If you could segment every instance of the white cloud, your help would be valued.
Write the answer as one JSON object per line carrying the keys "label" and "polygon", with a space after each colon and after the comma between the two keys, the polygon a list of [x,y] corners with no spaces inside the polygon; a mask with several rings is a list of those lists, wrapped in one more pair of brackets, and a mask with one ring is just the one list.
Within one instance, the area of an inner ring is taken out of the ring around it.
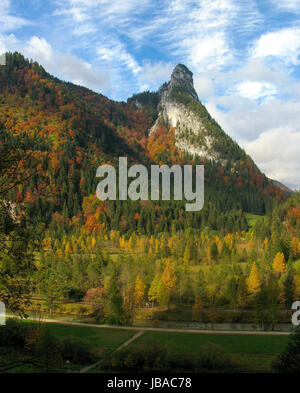
{"label": "white cloud", "polygon": [[[294,189],[300,189],[299,170],[300,172],[300,98],[296,101],[283,101],[277,98],[269,102],[259,104],[254,100],[232,95],[233,96],[212,97],[206,105],[207,109],[222,127],[233,139],[238,141],[239,143],[254,160],[262,171],[268,176],[280,181]],[[217,106],[218,104],[228,109],[226,112],[220,110]]]}
{"label": "white cloud", "polygon": [[197,93],[200,100],[206,100],[213,96],[214,92],[214,86],[212,81],[209,77],[198,74],[194,76],[194,87]]}
{"label": "white cloud", "polygon": [[[254,140],[258,138],[260,134],[267,132],[275,128],[285,126],[294,129],[300,122],[300,100],[296,102],[286,102],[276,99],[266,103],[258,104],[254,101],[236,96],[228,97],[214,97],[213,101],[207,102],[207,108],[220,124],[223,126],[224,130],[241,143],[246,143]],[[227,113],[216,109],[216,108],[216,103],[228,109]]]}
{"label": "white cloud", "polygon": [[252,54],[253,58],[262,58],[270,56],[278,57],[284,61],[288,64],[292,64],[297,65],[300,63],[298,57],[300,53],[300,28],[286,28],[277,31],[264,34],[260,37],[254,46]]}
{"label": "white cloud", "polygon": [[15,50],[17,43],[18,42],[14,34],[7,35],[5,34],[1,34],[0,32],[0,54],[5,53],[3,52],[11,51]]}
{"label": "white cloud", "polygon": [[163,24],[165,27],[164,32],[161,36],[162,41],[166,41],[173,49],[176,54],[187,59],[187,63],[198,70],[206,70],[209,68],[217,68],[229,63],[232,59],[232,52],[230,48],[227,34],[227,30],[236,16],[238,11],[238,7],[232,0],[206,0],[196,4],[192,1],[180,2],[178,0],[169,2],[164,14],[166,20],[157,19],[157,26],[158,30]]}
{"label": "white cloud", "polygon": [[245,146],[247,151],[254,159],[260,167],[269,177],[280,181],[284,183],[288,186],[294,189],[300,188],[299,180],[300,166],[300,126],[297,133],[294,128],[283,126],[261,134],[259,138]]}
{"label": "white cloud", "polygon": [[[116,1],[106,0],[69,0],[67,1],[60,1],[60,8],[55,11],[53,15],[64,15],[71,18],[76,24],[74,28],[75,34],[89,34],[96,31],[103,31],[106,29],[112,30],[115,28],[131,28],[130,23],[135,21],[136,15],[143,14],[146,7],[152,2],[149,0],[120,0]],[[85,28],[87,24],[89,28]]]}
{"label": "white cloud", "polygon": [[39,58],[42,62],[47,63],[50,59],[50,62],[53,56],[53,53],[51,45],[47,42],[45,38],[40,38],[36,36],[33,36],[28,42],[26,48],[25,46],[24,51],[28,54],[30,58]]}
{"label": "white cloud", "polygon": [[300,11],[300,0],[286,0],[282,1],[274,0],[270,0],[272,1],[272,5],[277,9],[281,11],[286,11],[295,13],[299,13]]}
{"label": "white cloud", "polygon": [[248,98],[254,100],[261,99],[259,98],[269,99],[273,97],[277,94],[277,88],[273,85],[267,82],[251,81],[247,81],[247,80],[240,83],[236,86],[236,92],[242,97]]}
{"label": "white cloud", "polygon": [[141,91],[146,90],[157,90],[162,84],[170,79],[170,76],[174,67],[173,63],[167,62],[163,62],[151,63],[146,61],[141,65],[141,70],[138,76],[138,81],[139,87]]}
{"label": "white cloud", "polygon": [[128,69],[135,75],[140,72],[141,68],[134,58],[131,56],[121,44],[116,44],[115,46],[107,47],[104,46],[100,47],[96,51],[100,59],[111,64],[118,65],[123,65]]}
{"label": "white cloud", "polygon": [[204,66],[208,69],[219,67],[227,63],[232,58],[228,44],[224,34],[225,33],[217,32],[214,35],[206,36],[201,38],[197,37],[193,38],[188,38],[182,41],[182,46],[183,46],[189,49],[188,60],[189,64],[196,68],[203,68]]}
{"label": "white cloud", "polygon": [[[45,38],[40,38],[34,35],[21,50],[25,56],[39,62],[47,71],[65,80],[78,84],[83,85],[95,90],[100,91],[103,89],[110,88],[110,73],[108,72],[104,73],[92,67],[92,65],[71,54],[66,53],[62,53],[55,51]],[[18,46],[22,46],[21,42]]]}
{"label": "white cloud", "polygon": [[11,10],[11,1],[9,0],[1,0],[0,15],[0,32],[6,32],[17,29],[29,24],[31,23],[23,18],[12,15]]}

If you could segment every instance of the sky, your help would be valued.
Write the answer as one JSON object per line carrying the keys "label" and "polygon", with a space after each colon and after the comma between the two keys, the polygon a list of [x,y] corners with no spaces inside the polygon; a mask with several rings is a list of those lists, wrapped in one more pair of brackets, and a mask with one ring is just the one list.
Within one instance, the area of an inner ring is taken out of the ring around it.
{"label": "sky", "polygon": [[9,51],[18,51],[43,65],[46,70],[61,79],[85,86],[114,100],[125,100],[133,94],[146,90],[157,90],[163,82],[168,81],[175,65],[182,62],[193,72],[195,88],[201,101],[226,132],[247,151],[266,175],[282,182],[293,189],[300,190],[300,0],[84,0],[1,0],[0,13],[0,54]]}

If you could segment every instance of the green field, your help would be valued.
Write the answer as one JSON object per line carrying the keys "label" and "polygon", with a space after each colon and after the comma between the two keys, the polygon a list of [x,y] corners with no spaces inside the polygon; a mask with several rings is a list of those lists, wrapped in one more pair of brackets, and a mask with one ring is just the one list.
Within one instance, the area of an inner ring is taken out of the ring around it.
{"label": "green field", "polygon": [[[289,339],[288,335],[257,335],[235,334],[212,334],[169,332],[145,331],[139,338],[130,344],[130,346],[149,345],[154,344],[161,347],[167,344],[172,346],[178,355],[183,354],[197,353],[203,345],[209,342],[218,345],[233,355],[245,372],[267,372],[271,371],[271,365],[277,354],[284,350]],[[52,323],[43,323],[50,331],[54,337],[61,339],[71,336],[82,340],[90,344],[100,355],[107,351],[113,351],[130,338],[137,333],[133,330],[101,328],[97,328],[86,326],[74,326]],[[26,367],[13,371],[26,372],[33,372],[30,367]],[[102,372],[101,366],[97,366],[90,372]],[[27,321],[21,322],[23,323],[35,325],[39,322]]]}
{"label": "green field", "polygon": [[[136,331],[119,329],[97,328],[86,326],[74,326],[52,323],[41,323],[42,327],[46,327],[54,338],[60,339],[64,339],[71,337],[78,339],[92,347],[98,359],[105,353],[116,349],[136,333]],[[23,359],[26,358],[23,349],[16,347],[0,347],[0,369],[8,367],[12,363],[23,363]],[[7,370],[6,372],[13,373],[17,372],[24,373],[33,373],[42,371],[32,364],[23,364],[21,365]],[[78,371],[87,364],[72,364],[72,371]],[[37,326],[39,322],[22,320],[21,323],[28,325]],[[60,372],[66,372],[71,367],[65,364],[60,370]]]}
{"label": "green field", "polygon": [[278,354],[284,350],[289,339],[289,336],[252,335],[218,334],[173,333],[157,332],[145,332],[142,336],[130,345],[151,344],[155,343],[160,346],[168,343],[173,345],[178,353],[194,353],[198,351],[203,344],[210,342],[220,346],[232,354],[241,365],[245,371],[252,372],[270,372],[272,363]]}
{"label": "green field", "polygon": [[[69,336],[85,341],[90,344],[96,349],[112,350],[117,348],[136,333],[135,331],[131,330],[116,329],[87,327],[66,325],[53,323],[42,323],[47,327],[54,337],[61,338],[66,338]],[[24,322],[30,324],[34,324],[37,322],[28,321]]]}
{"label": "green field", "polygon": [[285,347],[289,338],[288,336],[251,335],[233,334],[212,334],[185,333],[151,332],[147,331],[131,345],[137,345],[141,343],[146,344],[154,343],[161,345],[168,343],[172,343],[179,351],[189,353],[198,351],[200,346],[208,342],[216,344],[222,347],[232,353],[247,354],[258,354],[275,355],[282,351]]}
{"label": "green field", "polygon": [[249,225],[251,231],[253,229],[257,221],[258,220],[263,218],[265,216],[259,215],[258,215],[250,213],[245,213],[245,216],[247,220],[248,225]]}

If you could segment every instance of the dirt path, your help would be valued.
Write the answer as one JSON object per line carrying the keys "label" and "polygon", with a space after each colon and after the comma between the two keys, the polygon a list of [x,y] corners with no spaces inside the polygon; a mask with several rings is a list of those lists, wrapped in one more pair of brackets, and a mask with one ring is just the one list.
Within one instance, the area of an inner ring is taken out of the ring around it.
{"label": "dirt path", "polygon": [[[144,332],[145,331],[140,331],[137,333],[132,337],[126,341],[114,351],[113,352],[119,351],[120,350],[127,346],[141,336]],[[80,370],[80,373],[85,373],[92,369],[93,368],[99,365],[101,365],[100,364],[102,360],[101,360],[96,363],[92,365],[88,366],[85,367]]]}
{"label": "dirt path", "polygon": [[122,349],[127,346],[134,341],[144,333],[144,331],[140,331],[137,333],[132,337],[124,343],[119,347],[115,350],[118,351]]}
{"label": "dirt path", "polygon": [[99,364],[103,361],[101,360],[96,363],[85,367],[80,370],[79,373],[86,373],[90,370],[99,365],[101,365]]}
{"label": "dirt path", "polygon": [[[29,317],[28,320],[32,320],[37,321],[49,323],[54,323],[72,326],[90,327],[97,328],[101,328],[123,330],[132,330],[140,332],[150,331],[167,332],[185,333],[208,334],[223,334],[246,335],[290,335],[292,332],[274,331],[261,331],[223,330],[215,330],[209,329],[205,330],[197,329],[159,328],[151,327],[119,326],[105,325],[84,323],[80,322],[72,322],[53,319],[49,319]],[[11,318],[19,318],[16,316],[5,316]]]}

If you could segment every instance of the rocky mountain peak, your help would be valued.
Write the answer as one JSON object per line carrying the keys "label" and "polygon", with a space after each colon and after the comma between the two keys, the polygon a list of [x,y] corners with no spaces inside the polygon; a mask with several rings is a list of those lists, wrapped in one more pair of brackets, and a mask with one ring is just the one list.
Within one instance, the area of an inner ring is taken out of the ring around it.
{"label": "rocky mountain peak", "polygon": [[170,81],[162,86],[159,92],[161,96],[161,100],[164,101],[172,97],[172,93],[181,92],[198,101],[198,96],[194,88],[193,81],[193,74],[186,66],[182,64],[178,64],[174,69],[171,75]]}

